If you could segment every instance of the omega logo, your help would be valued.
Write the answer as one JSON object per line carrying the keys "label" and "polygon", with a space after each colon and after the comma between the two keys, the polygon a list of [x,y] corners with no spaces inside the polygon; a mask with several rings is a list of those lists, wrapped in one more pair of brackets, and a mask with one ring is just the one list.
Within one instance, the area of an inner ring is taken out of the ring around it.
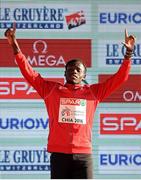
{"label": "omega logo", "polygon": [[38,40],[34,42],[33,47],[33,52],[35,53],[39,53],[38,45],[40,44],[41,45],[42,43],[43,48],[42,46],[42,51],[40,51],[44,54],[47,53],[47,43],[45,41],[41,40]]}

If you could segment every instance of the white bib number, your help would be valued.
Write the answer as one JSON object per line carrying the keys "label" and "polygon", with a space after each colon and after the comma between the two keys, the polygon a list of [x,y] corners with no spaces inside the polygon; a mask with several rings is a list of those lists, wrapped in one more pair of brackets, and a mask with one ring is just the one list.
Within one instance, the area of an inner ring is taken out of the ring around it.
{"label": "white bib number", "polygon": [[86,101],[85,99],[69,98],[62,98],[60,99],[59,116],[59,122],[62,123],[69,123],[82,124],[86,124]]}

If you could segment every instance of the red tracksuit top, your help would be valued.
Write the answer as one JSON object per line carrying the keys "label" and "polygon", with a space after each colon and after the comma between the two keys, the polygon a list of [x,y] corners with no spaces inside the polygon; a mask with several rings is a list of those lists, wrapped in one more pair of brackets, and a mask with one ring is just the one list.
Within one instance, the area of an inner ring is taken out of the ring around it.
{"label": "red tracksuit top", "polygon": [[126,80],[127,80],[131,64],[131,60],[124,60],[117,73],[116,73],[103,83],[92,84],[90,85],[62,84],[45,80],[42,76],[31,67],[22,52],[19,52],[16,56],[16,60],[21,72],[27,81],[31,84],[41,97],[44,100],[49,117],[49,128],[48,143],[47,148],[48,152],[58,152],[71,154],[74,153],[85,153],[92,154],[92,127],[94,116],[95,111],[98,104],[100,102],[106,97],[108,96]]}

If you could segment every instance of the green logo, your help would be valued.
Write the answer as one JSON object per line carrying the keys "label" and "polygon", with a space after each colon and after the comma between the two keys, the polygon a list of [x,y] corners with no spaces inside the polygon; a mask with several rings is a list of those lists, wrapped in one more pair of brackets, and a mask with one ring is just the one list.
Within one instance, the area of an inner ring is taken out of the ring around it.
{"label": "green logo", "polygon": [[86,101],[85,100],[81,100],[81,104],[80,102],[81,106],[85,106],[86,105]]}

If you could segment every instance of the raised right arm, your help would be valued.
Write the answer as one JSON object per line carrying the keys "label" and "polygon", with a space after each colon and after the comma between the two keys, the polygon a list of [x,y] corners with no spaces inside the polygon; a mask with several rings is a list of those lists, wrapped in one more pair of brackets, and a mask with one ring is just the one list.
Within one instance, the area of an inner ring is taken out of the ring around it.
{"label": "raised right arm", "polygon": [[44,78],[42,78],[40,74],[34,70],[33,69],[24,55],[21,51],[18,43],[16,39],[15,33],[16,31],[16,25],[17,24],[13,23],[13,28],[8,28],[5,32],[5,36],[7,37],[8,43],[9,43],[13,50],[13,52],[16,58],[16,63],[17,61],[18,67],[19,67],[22,74],[25,78],[34,88],[42,98],[46,98],[45,97],[49,92],[54,85],[50,82],[45,81]]}

